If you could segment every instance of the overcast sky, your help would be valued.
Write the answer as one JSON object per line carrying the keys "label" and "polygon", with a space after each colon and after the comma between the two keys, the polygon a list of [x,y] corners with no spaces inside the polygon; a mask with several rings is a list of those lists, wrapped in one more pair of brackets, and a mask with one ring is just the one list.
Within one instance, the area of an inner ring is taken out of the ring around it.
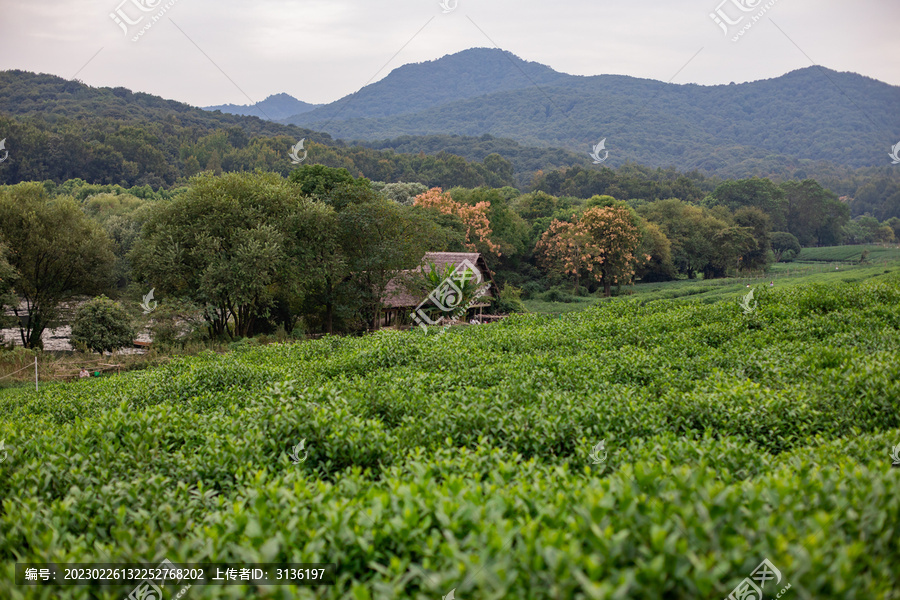
{"label": "overcast sky", "polygon": [[[563,72],[582,75],[620,74],[678,83],[718,84],[771,78],[816,63],[840,71],[856,72],[900,86],[899,2],[895,0],[731,0],[637,0],[446,0],[448,13],[434,0],[0,0],[0,70],[19,69],[77,78],[92,86],[121,86],[201,106],[226,103],[246,104],[283,91],[307,102],[326,103],[353,92],[406,63],[431,60],[472,47],[498,47]],[[718,11],[719,20],[741,21],[724,31],[709,15]],[[766,12],[735,42],[731,39],[761,11]],[[164,13],[136,42],[131,39],[160,12]]]}

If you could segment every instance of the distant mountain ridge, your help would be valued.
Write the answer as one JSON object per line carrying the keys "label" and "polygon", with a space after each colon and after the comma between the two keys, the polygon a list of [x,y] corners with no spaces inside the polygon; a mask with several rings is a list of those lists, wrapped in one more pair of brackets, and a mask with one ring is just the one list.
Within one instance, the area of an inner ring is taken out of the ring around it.
{"label": "distant mountain ridge", "polygon": [[268,97],[264,100],[255,104],[243,105],[227,104],[216,106],[201,107],[206,111],[220,111],[224,113],[245,116],[255,116],[265,120],[271,120],[276,121],[307,112],[315,109],[321,105],[307,103],[299,100],[285,93],[279,93]]}
{"label": "distant mountain ridge", "polygon": [[[303,119],[322,122],[339,117],[343,119],[381,117],[410,113],[457,101],[499,92],[521,89],[529,86],[556,83],[570,76],[538,63],[525,61],[508,53],[484,48],[476,48],[431,61],[407,64],[393,70],[387,77],[343,98],[304,114]],[[299,115],[291,115],[290,122],[294,118],[301,119]],[[452,81],[454,85],[446,85]]]}
{"label": "distant mountain ridge", "polygon": [[885,165],[888,150],[900,139],[900,88],[853,73],[842,73],[818,67],[800,69],[777,78],[740,84],[708,86],[672,84],[620,75],[572,76],[496,49],[470,49],[429,62],[400,67],[381,80],[335,102],[281,121],[326,132],[336,137],[369,142],[407,136],[446,135],[503,137],[532,146],[561,148],[581,153],[604,137],[610,152],[609,167],[632,161],[651,166],[739,174],[745,165],[777,157],[787,160],[827,161],[852,168]]}

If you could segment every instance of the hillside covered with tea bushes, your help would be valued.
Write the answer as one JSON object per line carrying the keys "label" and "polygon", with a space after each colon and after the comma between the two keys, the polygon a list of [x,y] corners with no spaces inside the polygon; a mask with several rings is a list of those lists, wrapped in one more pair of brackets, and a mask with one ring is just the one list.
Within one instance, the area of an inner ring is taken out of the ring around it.
{"label": "hillside covered with tea bushes", "polygon": [[[336,562],[335,588],[192,587],[189,598],[441,598],[454,590],[455,598],[629,598],[722,599],[767,558],[784,577],[764,590],[770,598],[790,583],[784,598],[900,599],[900,469],[891,469],[891,447],[900,444],[900,275],[893,271],[863,282],[758,289],[756,310],[745,315],[736,298],[711,304],[687,301],[617,301],[562,317],[515,315],[497,324],[454,328],[440,337],[415,330],[260,347],[174,360],[168,366],[106,379],[0,392],[0,435],[10,454],[0,467],[0,598],[124,598],[132,588],[26,587],[13,584],[14,562]],[[287,453],[304,439],[308,460],[293,465]]]}

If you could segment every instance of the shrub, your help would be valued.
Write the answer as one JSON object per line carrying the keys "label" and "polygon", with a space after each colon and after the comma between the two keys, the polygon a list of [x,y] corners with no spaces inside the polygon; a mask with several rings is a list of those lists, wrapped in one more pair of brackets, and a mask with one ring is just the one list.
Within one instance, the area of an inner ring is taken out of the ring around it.
{"label": "shrub", "polygon": [[534,297],[540,294],[546,290],[546,286],[542,282],[538,281],[529,281],[522,286],[523,296],[524,298],[529,299]]}
{"label": "shrub", "polygon": [[[775,257],[776,262],[784,258],[788,260],[792,260],[801,250],[801,246],[798,239],[793,234],[786,232],[776,232],[771,234],[771,244]],[[790,259],[787,259],[787,253],[792,253]]]}
{"label": "shrub", "polygon": [[75,346],[82,343],[90,350],[101,354],[131,345],[136,335],[128,315],[120,303],[111,300],[105,296],[100,296],[89,301],[81,306],[77,311],[72,325],[71,338],[71,343]]}
{"label": "shrub", "polygon": [[559,286],[555,286],[541,295],[539,298],[547,302],[555,302],[570,303],[578,301],[578,297]]}
{"label": "shrub", "polygon": [[528,312],[522,300],[522,290],[507,283],[503,285],[500,291],[499,298],[495,301],[491,307],[491,311],[497,314],[523,313]]}
{"label": "shrub", "polygon": [[168,299],[160,303],[149,315],[149,331],[154,347],[170,348],[177,346],[183,347],[187,342],[198,341],[206,336],[207,327],[202,318],[200,307],[188,301],[179,299]]}

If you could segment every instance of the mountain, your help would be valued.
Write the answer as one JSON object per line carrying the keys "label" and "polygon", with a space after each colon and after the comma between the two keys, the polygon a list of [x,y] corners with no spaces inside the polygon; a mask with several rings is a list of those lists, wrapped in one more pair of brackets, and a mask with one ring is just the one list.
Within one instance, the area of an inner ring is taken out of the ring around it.
{"label": "mountain", "polygon": [[607,193],[623,199],[678,198],[695,201],[712,191],[729,171],[741,170],[779,180],[812,178],[842,196],[854,197],[853,214],[871,213],[881,219],[900,215],[900,169],[889,164],[854,169],[825,162],[768,154],[736,161],[737,151],[714,153],[703,158],[712,166],[712,176],[680,167],[661,169],[629,162],[612,170],[607,168],[619,146],[611,134],[607,143],[612,157],[602,165],[592,165],[587,152],[529,145],[488,134],[476,136],[446,135],[406,136],[349,144],[323,133],[253,117],[210,112],[186,104],[122,88],[96,88],[51,75],[0,70],[0,138],[5,139],[4,160],[0,166],[0,185],[31,181],[63,183],[78,178],[92,184],[173,188],[186,184],[186,178],[203,170],[215,172],[265,170],[287,175],[296,167],[288,153],[298,139],[305,138],[308,157],[305,163],[347,168],[351,174],[385,182],[418,182],[430,187],[501,187],[514,184],[525,190],[540,180],[549,190],[559,186],[589,195]]}
{"label": "mountain", "polygon": [[212,112],[217,111],[228,114],[247,116],[255,116],[265,120],[279,120],[313,110],[321,105],[312,104],[301,101],[285,93],[268,96],[265,100],[252,105],[242,105],[228,104],[216,106],[202,107],[204,110]]}
{"label": "mountain", "polygon": [[757,164],[783,161],[826,161],[851,168],[885,165],[890,147],[900,139],[900,88],[853,73],[842,73],[819,67],[800,69],[777,78],[740,84],[709,86],[674,84],[619,75],[575,76],[564,74],[496,49],[472,49],[425,63],[400,67],[380,81],[335,102],[283,121],[327,132],[336,137],[370,142],[403,136],[452,135],[505,137],[530,146],[553,146],[585,154],[604,137],[610,154],[606,165],[617,166],[631,161],[654,167],[675,167],[683,172],[694,169],[726,176],[752,175]]}
{"label": "mountain", "polygon": [[[333,119],[371,118],[413,113],[456,101],[498,92],[520,89],[536,84],[545,85],[570,77],[538,63],[524,61],[507,52],[481,48],[468,50],[433,61],[408,64],[395,69],[385,78],[339,100],[285,120],[289,122],[305,120],[312,122],[326,122]],[[452,81],[455,85],[447,86]]]}

